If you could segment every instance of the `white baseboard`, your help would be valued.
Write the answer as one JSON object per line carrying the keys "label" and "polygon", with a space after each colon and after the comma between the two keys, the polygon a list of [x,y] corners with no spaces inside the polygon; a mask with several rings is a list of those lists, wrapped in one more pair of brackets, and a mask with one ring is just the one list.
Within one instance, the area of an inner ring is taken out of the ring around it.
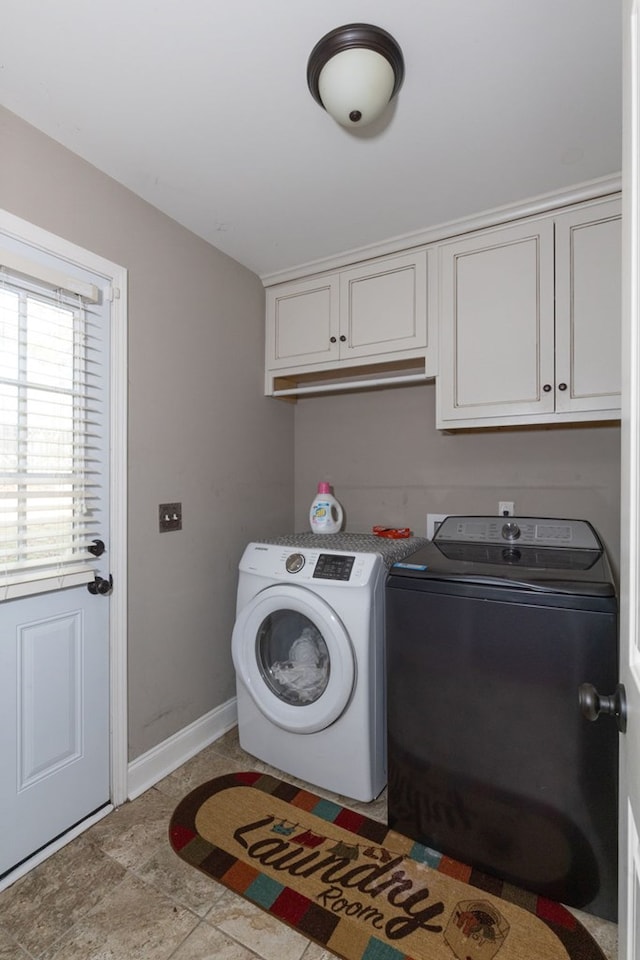
{"label": "white baseboard", "polygon": [[237,701],[234,697],[186,727],[133,761],[128,766],[128,799],[133,800],[232,728],[237,722]]}
{"label": "white baseboard", "polygon": [[[237,701],[234,697],[183,729],[128,765],[128,799],[133,800],[236,725],[237,721]],[[113,810],[113,806],[108,804],[73,828],[0,879],[0,893]]]}

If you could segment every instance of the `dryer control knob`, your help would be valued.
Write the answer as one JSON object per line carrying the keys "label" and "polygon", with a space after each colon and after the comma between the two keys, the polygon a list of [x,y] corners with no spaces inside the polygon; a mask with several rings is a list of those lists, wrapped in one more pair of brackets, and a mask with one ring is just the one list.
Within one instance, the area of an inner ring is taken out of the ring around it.
{"label": "dryer control knob", "polygon": [[509,541],[515,541],[520,537],[521,531],[517,523],[513,522],[507,522],[502,527],[502,536]]}
{"label": "dryer control knob", "polygon": [[285,564],[287,572],[293,574],[297,573],[305,566],[305,556],[299,553],[295,553],[288,556]]}

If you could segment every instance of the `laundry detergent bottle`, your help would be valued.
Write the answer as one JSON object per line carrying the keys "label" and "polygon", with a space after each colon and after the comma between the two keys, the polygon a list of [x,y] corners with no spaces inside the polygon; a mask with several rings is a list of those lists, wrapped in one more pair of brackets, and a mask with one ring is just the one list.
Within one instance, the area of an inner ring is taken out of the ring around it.
{"label": "laundry detergent bottle", "polygon": [[317,493],[311,505],[309,516],[310,527],[312,532],[318,534],[330,534],[338,532],[341,528],[343,520],[343,511],[341,506],[332,494],[330,485],[325,482],[320,482],[317,489]]}

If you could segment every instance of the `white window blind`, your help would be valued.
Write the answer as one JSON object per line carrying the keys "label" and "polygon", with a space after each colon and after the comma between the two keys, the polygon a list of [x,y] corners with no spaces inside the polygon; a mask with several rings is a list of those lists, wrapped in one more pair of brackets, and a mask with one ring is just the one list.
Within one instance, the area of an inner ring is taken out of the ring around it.
{"label": "white window blind", "polygon": [[97,321],[90,308],[99,293],[96,288],[59,277],[34,265],[32,276],[26,263],[0,253],[0,600],[44,590],[73,585],[93,579],[94,557],[87,551],[91,541],[100,535],[99,480],[95,454],[102,421],[103,391],[96,359],[95,326]]}

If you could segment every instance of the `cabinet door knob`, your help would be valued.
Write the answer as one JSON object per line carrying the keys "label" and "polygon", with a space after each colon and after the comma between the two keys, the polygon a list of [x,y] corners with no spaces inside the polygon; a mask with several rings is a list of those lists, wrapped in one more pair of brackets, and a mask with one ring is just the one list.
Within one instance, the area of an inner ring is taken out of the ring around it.
{"label": "cabinet door knob", "polygon": [[545,384],[543,387],[543,391],[548,393],[549,392],[550,392],[552,388],[550,384]]}
{"label": "cabinet door knob", "polygon": [[330,342],[332,343],[336,343],[337,342],[337,338],[335,336],[331,336],[330,338]]}
{"label": "cabinet door knob", "polygon": [[567,384],[563,382],[562,382],[558,385],[558,389],[561,391],[566,391],[567,389]]}
{"label": "cabinet door knob", "polygon": [[340,341],[342,342],[346,342],[346,338],[347,339],[345,335],[341,335],[340,337]]}

